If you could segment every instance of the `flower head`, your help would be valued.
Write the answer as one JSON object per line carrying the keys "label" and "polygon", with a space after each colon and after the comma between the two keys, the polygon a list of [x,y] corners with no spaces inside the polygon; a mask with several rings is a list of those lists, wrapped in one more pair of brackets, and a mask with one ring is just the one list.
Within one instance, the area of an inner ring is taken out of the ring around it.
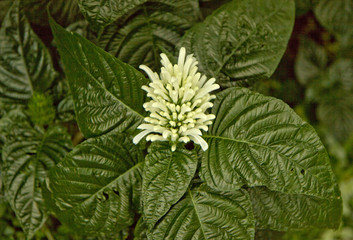
{"label": "flower head", "polygon": [[164,53],[161,54],[161,62],[162,66],[160,76],[144,64],[139,67],[146,72],[151,81],[148,86],[143,86],[142,89],[146,91],[151,100],[143,105],[146,111],[150,111],[150,115],[144,119],[145,123],[141,124],[138,128],[144,130],[134,137],[133,141],[136,145],[145,135],[147,141],[169,141],[172,146],[172,151],[174,151],[178,142],[182,142],[186,143],[190,141],[200,145],[204,151],[208,148],[207,142],[203,139],[201,130],[207,131],[210,124],[216,115],[205,113],[207,109],[214,105],[210,102],[216,97],[208,93],[219,88],[219,84],[215,84],[215,78],[207,79],[205,75],[201,76],[198,70],[196,58],[191,54],[186,56],[185,48],[181,47],[179,54],[178,63],[173,65]]}

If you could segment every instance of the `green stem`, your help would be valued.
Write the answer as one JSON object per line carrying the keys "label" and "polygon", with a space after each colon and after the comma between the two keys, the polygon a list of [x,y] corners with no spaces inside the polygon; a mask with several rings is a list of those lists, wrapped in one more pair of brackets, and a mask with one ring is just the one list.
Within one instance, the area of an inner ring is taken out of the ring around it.
{"label": "green stem", "polygon": [[48,240],[55,240],[55,239],[52,234],[50,230],[46,224],[44,224],[42,228],[43,233],[44,233]]}

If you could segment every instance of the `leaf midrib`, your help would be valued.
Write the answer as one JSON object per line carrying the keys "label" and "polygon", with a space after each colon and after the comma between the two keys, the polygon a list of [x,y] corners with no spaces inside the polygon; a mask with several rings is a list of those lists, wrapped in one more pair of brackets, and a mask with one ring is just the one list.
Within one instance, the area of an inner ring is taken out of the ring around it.
{"label": "leaf midrib", "polygon": [[101,188],[90,196],[90,197],[81,202],[73,207],[72,209],[79,207],[85,203],[89,200],[96,196],[97,194],[103,191],[108,188],[109,188],[116,182],[120,179],[124,177],[126,175],[133,171],[141,165],[145,164],[144,163],[144,161],[143,161],[136,164],[132,167],[114,179],[109,183]]}
{"label": "leaf midrib", "polygon": [[204,239],[207,239],[206,236],[203,224],[201,220],[200,216],[198,212],[197,206],[195,205],[197,205],[195,199],[194,199],[192,194],[190,190],[191,189],[186,190],[188,191],[188,195],[189,195],[194,209],[199,223],[200,224],[200,228],[204,237]]}
{"label": "leaf midrib", "polygon": [[[21,21],[20,16],[21,12],[19,8],[19,3],[15,3],[18,10],[17,13],[17,24],[18,22],[17,30],[19,42],[20,50],[21,60],[23,64],[25,71],[26,78],[28,82],[30,88],[31,94],[32,95],[34,90],[33,87],[30,75],[29,74],[28,68],[26,63],[27,63],[24,58],[23,40],[21,36],[20,29],[19,24],[20,26]],[[28,28],[28,24],[30,23],[26,22],[25,21],[24,26],[26,28]],[[24,16],[22,16],[25,20],[26,21],[26,17]],[[32,32],[30,31],[29,31],[30,33]],[[30,34],[29,34],[30,36],[32,35]],[[11,9],[10,11],[12,11]]]}

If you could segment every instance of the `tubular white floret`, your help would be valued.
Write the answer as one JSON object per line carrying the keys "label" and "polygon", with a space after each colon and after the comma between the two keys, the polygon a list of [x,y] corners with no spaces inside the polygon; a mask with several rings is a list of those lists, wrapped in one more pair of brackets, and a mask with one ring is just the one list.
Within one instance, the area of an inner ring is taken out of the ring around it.
{"label": "tubular white floret", "polygon": [[171,150],[175,151],[178,142],[186,143],[192,140],[195,144],[199,144],[204,151],[208,149],[208,144],[202,137],[202,131],[207,131],[212,122],[215,117],[214,115],[205,113],[205,111],[214,105],[209,101],[216,99],[214,95],[209,94],[220,87],[215,83],[216,79],[212,78],[208,80],[206,76],[200,74],[198,71],[196,58],[191,54],[186,56],[186,50],[182,47],[180,50],[177,64],[173,65],[164,53],[161,54],[161,72],[159,75],[146,66],[141,64],[140,69],[144,70],[151,80],[148,86],[143,86],[142,89],[147,92],[147,96],[152,99],[143,105],[146,111],[150,112],[150,115],[144,119],[146,123],[141,124],[138,129],[144,130],[133,138],[133,142],[136,144],[147,135],[146,141],[169,141],[171,144]]}

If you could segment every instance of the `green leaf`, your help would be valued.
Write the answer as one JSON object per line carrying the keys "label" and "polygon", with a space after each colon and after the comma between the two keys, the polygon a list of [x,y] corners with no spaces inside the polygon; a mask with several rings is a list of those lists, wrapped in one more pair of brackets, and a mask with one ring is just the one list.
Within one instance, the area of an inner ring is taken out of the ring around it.
{"label": "green leaf", "polygon": [[172,208],[161,220],[156,226],[154,230],[148,235],[149,239],[157,240],[172,239],[177,239],[194,240],[198,239],[207,240],[221,240],[225,239],[232,240],[252,240],[254,237],[254,221],[250,198],[246,191],[242,190],[231,192],[216,192],[202,184],[200,187],[188,191],[184,199],[177,203]]}
{"label": "green leaf", "polygon": [[14,1],[10,0],[2,0],[4,1],[0,1],[0,26],[2,22],[7,12],[7,11],[11,5],[11,3]]}
{"label": "green leaf", "polygon": [[56,75],[56,73],[53,67],[51,57],[45,46],[33,31],[25,16],[18,0],[17,0],[9,10],[0,29],[0,97],[2,101],[14,103],[23,103],[31,98],[33,91],[43,92],[50,87]]}
{"label": "green leaf", "polygon": [[249,188],[249,192],[253,203],[254,213],[256,221],[256,227],[260,229],[270,229],[278,231],[285,231],[297,229],[324,228],[338,228],[340,224],[342,215],[342,201],[340,197],[334,198],[322,198],[297,194],[285,194],[269,190],[264,187]]}
{"label": "green leaf", "polygon": [[2,156],[3,162],[1,171],[7,198],[21,225],[28,238],[31,238],[38,229],[41,228],[47,217],[47,213],[44,204],[41,187],[45,180],[48,170],[53,167],[62,159],[71,148],[71,142],[70,137],[65,128],[57,126],[50,127],[46,130],[36,127],[32,127],[29,122],[25,119],[25,115],[14,114],[13,124],[7,126],[9,128],[2,151]]}
{"label": "green leaf", "polygon": [[345,143],[353,133],[353,92],[349,92],[338,90],[329,95],[324,99],[321,100],[319,105],[317,109],[317,115],[319,120],[325,127],[327,131],[331,134],[341,143]]}
{"label": "green leaf", "polygon": [[178,148],[173,152],[172,152],[169,144],[154,144],[149,147],[149,153],[146,157],[145,170],[144,168],[142,195],[144,210],[144,219],[149,228],[152,228],[159,219],[168,212],[171,206],[177,202],[185,193],[196,171],[198,161],[196,152]]}
{"label": "green leaf", "polygon": [[195,54],[199,64],[199,69],[205,74],[210,77],[216,77],[219,84],[229,84],[228,80],[249,80],[270,77],[276,68],[286,48],[294,23],[294,0],[233,0],[233,1],[220,7],[202,23],[195,26],[190,30],[186,34],[179,44],[180,47],[184,46],[190,52]]}
{"label": "green leaf", "polygon": [[317,110],[317,117],[325,128],[327,132],[334,136],[337,141],[344,143],[353,133],[353,81],[352,83],[353,75],[353,60],[349,59],[341,58],[332,63],[328,70],[319,79],[312,83],[306,91],[307,99],[314,99],[319,104]]}
{"label": "green leaf", "polygon": [[79,6],[82,12],[85,17],[91,24],[97,28],[106,26],[112,23],[120,17],[126,14],[137,6],[147,1],[148,0],[88,0],[79,0]]}
{"label": "green leaf", "polygon": [[302,38],[300,42],[300,46],[298,52],[295,63],[295,72],[298,79],[301,84],[305,85],[320,77],[321,74],[325,71],[327,64],[328,60],[327,58],[327,54],[324,48],[313,41],[309,39]]}
{"label": "green leaf", "polygon": [[134,232],[134,240],[147,240],[147,227],[145,222],[142,217],[138,220],[138,221],[135,227]]}
{"label": "green leaf", "polygon": [[108,52],[125,62],[135,67],[144,64],[156,70],[160,67],[160,58],[159,54],[163,51],[173,52],[175,46],[179,41],[187,29],[191,28],[198,19],[199,15],[198,0],[159,0],[151,4],[145,4],[136,9],[134,16],[129,18],[125,21],[121,20],[114,23],[105,28],[97,44]]}
{"label": "green leaf", "polygon": [[68,95],[62,99],[58,105],[57,111],[58,113],[58,118],[62,121],[67,122],[71,121],[75,119],[74,111],[74,107],[73,98],[71,94]]}
{"label": "green leaf", "polygon": [[47,8],[55,20],[62,24],[66,26],[71,23],[83,18],[84,17],[80,14],[80,10],[78,4],[78,0],[69,0],[71,1],[65,0],[22,0],[24,10],[30,22],[38,25],[45,26],[49,25],[48,20]]}
{"label": "green leaf", "polygon": [[76,34],[71,33],[67,31],[50,19],[50,23],[60,55],[62,59],[66,76],[72,93],[77,120],[80,129],[86,138],[98,136],[113,130],[121,132],[129,130],[134,131],[141,121],[142,123],[144,110],[142,106],[144,102],[145,94],[140,87],[147,82],[143,75],[132,67],[120,61],[104,51],[86,39]]}
{"label": "green leaf", "polygon": [[335,34],[338,39],[343,42],[350,43],[353,36],[352,21],[353,23],[353,0],[320,0],[314,9],[315,16],[322,25],[328,30],[332,33]]}
{"label": "green leaf", "polygon": [[280,100],[253,92],[243,88],[231,88],[219,93],[211,112],[217,116],[209,131],[209,135],[202,136],[207,140],[209,148],[204,154],[202,162],[202,176],[211,187],[221,190],[235,190],[244,185],[253,186],[265,186],[274,191],[296,194],[304,194],[327,198],[336,198],[341,195],[332,172],[329,159],[325,149],[314,129],[300,118],[290,107]]}
{"label": "green leaf", "polygon": [[65,159],[61,162],[49,172],[47,182],[47,194],[48,204],[62,222],[83,232],[102,233],[117,232],[132,224],[134,219],[133,208],[132,202],[136,204],[138,200],[141,189],[143,162],[143,157],[142,153],[125,134],[117,134],[107,134],[96,138],[92,138],[76,146],[73,151],[68,154]]}

